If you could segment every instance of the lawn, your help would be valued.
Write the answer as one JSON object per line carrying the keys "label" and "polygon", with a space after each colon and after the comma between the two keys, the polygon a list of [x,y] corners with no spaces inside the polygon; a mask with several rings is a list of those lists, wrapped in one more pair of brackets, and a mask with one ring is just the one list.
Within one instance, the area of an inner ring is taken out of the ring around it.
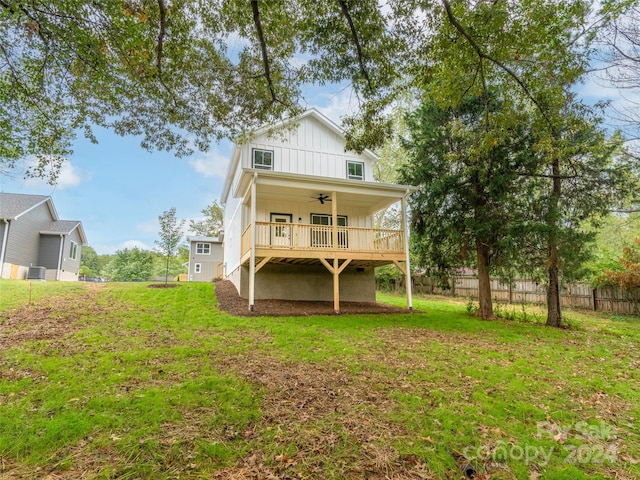
{"label": "lawn", "polygon": [[[515,320],[480,321],[468,313],[468,304],[434,297],[414,299],[415,314],[290,317],[234,317],[218,310],[212,284],[184,283],[173,289],[152,289],[146,283],[108,284],[4,281],[0,283],[0,478],[291,479],[463,479],[465,468],[474,468],[477,479],[640,479],[640,319],[566,312],[571,328],[557,331],[535,323],[543,315],[530,307],[513,307]],[[380,301],[402,305],[404,298],[381,294]]]}

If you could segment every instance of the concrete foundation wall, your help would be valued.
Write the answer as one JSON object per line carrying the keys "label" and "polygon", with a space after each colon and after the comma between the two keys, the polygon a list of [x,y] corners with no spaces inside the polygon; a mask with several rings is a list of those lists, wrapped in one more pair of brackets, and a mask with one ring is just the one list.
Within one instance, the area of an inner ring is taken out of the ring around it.
{"label": "concrete foundation wall", "polygon": [[[333,275],[323,266],[292,266],[267,265],[256,274],[255,299],[267,299],[300,300],[313,301],[333,301]],[[340,300],[355,302],[375,302],[376,287],[374,269],[370,268],[359,269],[347,267],[340,275]],[[248,299],[249,289],[249,267],[242,267],[240,286],[240,296]]]}

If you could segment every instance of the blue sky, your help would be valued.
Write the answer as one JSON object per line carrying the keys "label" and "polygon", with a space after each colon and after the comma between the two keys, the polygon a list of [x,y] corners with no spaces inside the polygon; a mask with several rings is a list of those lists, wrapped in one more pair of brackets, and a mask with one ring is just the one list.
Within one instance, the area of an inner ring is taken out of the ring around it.
{"label": "blue sky", "polygon": [[[233,146],[229,141],[212,145],[208,153],[196,152],[191,157],[179,158],[168,152],[149,152],[140,147],[140,139],[135,137],[121,137],[103,129],[96,129],[97,145],[79,136],[73,147],[74,153],[65,161],[57,186],[51,186],[40,180],[22,178],[24,168],[19,166],[11,177],[0,176],[0,192],[51,195],[60,219],[81,221],[90,245],[100,254],[110,254],[124,248],[138,247],[153,250],[155,240],[159,239],[158,216],[175,206],[178,219],[200,219],[202,210],[215,200],[219,201]],[[317,108],[338,124],[351,103],[350,90],[336,88],[332,90],[317,89],[309,98],[309,106]]]}

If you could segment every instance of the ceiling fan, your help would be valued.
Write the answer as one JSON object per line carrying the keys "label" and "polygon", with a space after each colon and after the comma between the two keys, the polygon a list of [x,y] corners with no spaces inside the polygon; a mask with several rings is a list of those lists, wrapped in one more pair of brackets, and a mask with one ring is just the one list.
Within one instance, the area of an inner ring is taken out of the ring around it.
{"label": "ceiling fan", "polygon": [[325,195],[321,193],[316,197],[311,197],[320,202],[320,204],[324,204],[327,201],[331,201],[330,195]]}

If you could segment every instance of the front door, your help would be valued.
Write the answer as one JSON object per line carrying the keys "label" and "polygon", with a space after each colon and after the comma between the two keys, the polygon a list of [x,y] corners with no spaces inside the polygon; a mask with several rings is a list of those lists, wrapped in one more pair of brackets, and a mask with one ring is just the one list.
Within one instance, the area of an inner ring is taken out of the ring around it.
{"label": "front door", "polygon": [[276,246],[291,246],[291,232],[292,214],[281,214],[271,213],[271,245]]}

